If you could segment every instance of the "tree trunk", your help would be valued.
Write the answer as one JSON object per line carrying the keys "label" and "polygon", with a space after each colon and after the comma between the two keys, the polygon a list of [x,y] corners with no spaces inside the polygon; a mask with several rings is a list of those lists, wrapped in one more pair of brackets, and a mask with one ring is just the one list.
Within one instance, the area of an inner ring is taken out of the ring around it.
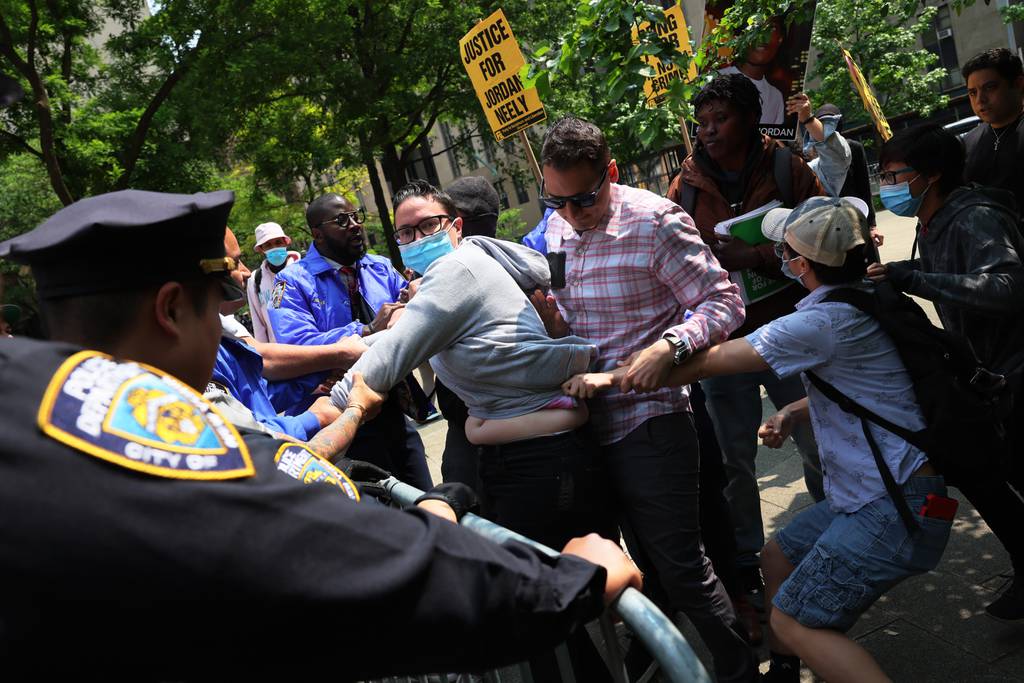
{"label": "tree trunk", "polygon": [[372,190],[379,217],[387,244],[390,257],[395,268],[400,272],[404,272],[404,266],[398,246],[393,234],[394,230],[390,215],[386,196],[379,177],[375,160],[371,151],[364,149],[362,153]]}

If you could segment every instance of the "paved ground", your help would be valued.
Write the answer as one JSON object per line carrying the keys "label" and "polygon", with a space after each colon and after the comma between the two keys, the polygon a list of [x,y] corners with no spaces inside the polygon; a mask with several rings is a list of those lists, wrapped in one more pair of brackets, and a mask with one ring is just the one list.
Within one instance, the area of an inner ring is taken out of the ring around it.
{"label": "paved ground", "polygon": [[[905,582],[885,596],[860,619],[851,633],[879,662],[885,671],[897,682],[938,681],[977,682],[1024,680],[1024,623],[1003,624],[986,616],[983,607],[995,597],[1010,567],[1006,553],[973,508],[961,496],[961,506],[945,556],[935,571]],[[812,502],[803,484],[800,457],[791,446],[777,451],[761,447],[758,457],[758,472],[766,534],[776,531]],[[881,212],[878,223],[886,238],[881,254],[885,260],[908,259],[913,236],[913,221]],[[432,476],[440,482],[440,462],[446,426],[442,419],[421,428]],[[702,648],[691,627],[683,623],[683,632],[700,652]],[[813,675],[804,670],[804,681],[814,681]],[[765,412],[770,415],[771,404],[765,401]]]}

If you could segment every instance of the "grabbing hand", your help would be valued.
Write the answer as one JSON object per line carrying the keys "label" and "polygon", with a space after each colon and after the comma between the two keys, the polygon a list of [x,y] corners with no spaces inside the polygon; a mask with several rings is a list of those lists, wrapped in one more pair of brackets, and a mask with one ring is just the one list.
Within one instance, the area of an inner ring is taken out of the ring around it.
{"label": "grabbing hand", "polygon": [[384,397],[367,386],[361,373],[355,372],[353,375],[353,381],[348,400],[349,406],[358,405],[365,409],[362,421],[365,422],[377,415],[384,400]]}
{"label": "grabbing hand", "polygon": [[786,100],[786,114],[796,114],[799,121],[806,121],[812,114],[811,103],[806,93],[800,92],[793,95]]}
{"label": "grabbing hand", "polygon": [[887,266],[879,263],[871,263],[866,270],[866,276],[875,283],[881,282],[887,278],[888,276]]}
{"label": "grabbing hand", "polygon": [[334,405],[329,396],[324,396],[319,398],[309,407],[308,411],[317,417],[320,429],[322,429],[335,420],[341,415],[341,411]]}
{"label": "grabbing hand", "polygon": [[338,355],[337,367],[342,368],[347,368],[354,364],[369,347],[363,342],[361,337],[357,335],[351,335],[333,343]]}
{"label": "grabbing hand", "polygon": [[787,410],[782,410],[768,418],[761,426],[758,431],[758,436],[762,441],[765,446],[775,449],[780,448],[786,439],[792,432],[794,421],[791,414]]}
{"label": "grabbing hand", "polygon": [[625,555],[617,544],[596,534],[592,533],[584,537],[571,539],[562,549],[562,553],[577,556],[605,568],[607,572],[604,596],[605,603],[610,604],[628,587],[642,589],[642,576],[633,562]]}
{"label": "grabbing hand", "polygon": [[621,381],[620,388],[623,393],[634,391],[638,393],[650,392],[665,386],[669,375],[672,369],[675,356],[675,349],[672,343],[665,339],[661,339],[640,352],[633,360]]}
{"label": "grabbing hand", "polygon": [[884,235],[875,227],[870,228],[870,236],[876,247],[881,247],[884,243]]}
{"label": "grabbing hand", "polygon": [[553,295],[547,294],[537,288],[530,296],[530,300],[546,328],[547,333],[553,338],[561,338],[571,334],[571,330],[563,318],[558,308]]}
{"label": "grabbing hand", "polygon": [[723,268],[731,272],[755,268],[761,265],[761,255],[754,246],[748,244],[742,240],[725,235],[715,234],[718,244],[712,246],[711,248]]}
{"label": "grabbing hand", "polygon": [[397,302],[383,304],[370,325],[364,327],[362,331],[363,336],[386,329],[391,318],[394,312],[404,307],[404,303]]}
{"label": "grabbing hand", "polygon": [[399,298],[399,302],[404,303],[408,303],[415,296],[422,281],[422,277],[409,280],[407,287],[400,290]]}
{"label": "grabbing hand", "polygon": [[563,394],[581,399],[587,399],[592,398],[598,393],[613,387],[618,379],[614,373],[582,373],[574,376],[562,384]]}

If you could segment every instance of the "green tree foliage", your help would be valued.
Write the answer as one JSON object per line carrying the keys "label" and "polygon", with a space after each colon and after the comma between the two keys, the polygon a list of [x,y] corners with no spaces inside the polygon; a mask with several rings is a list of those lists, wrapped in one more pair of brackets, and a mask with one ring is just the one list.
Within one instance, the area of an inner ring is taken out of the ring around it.
{"label": "green tree foliage", "polygon": [[[578,0],[574,20],[552,41],[539,44],[532,52],[528,81],[538,87],[542,99],[554,113],[572,113],[592,120],[604,129],[619,161],[633,161],[654,151],[680,142],[680,119],[693,118],[690,100],[720,65],[719,48],[727,48],[739,53],[764,40],[771,28],[770,18],[785,14],[790,21],[806,18],[808,0],[738,0],[727,10],[716,28],[693,48],[693,56],[679,51],[673,43],[652,30],[639,30],[663,20],[662,5],[638,0]],[[655,72],[646,60],[654,56],[664,64],[673,63],[685,74],[692,59],[700,73],[693,82],[674,81],[663,104],[653,109],[644,105],[643,82]],[[687,17],[692,42],[695,26],[700,30],[703,17]],[[632,37],[634,27],[638,29],[638,41],[634,44]]]}
{"label": "green tree foliage", "polygon": [[812,76],[820,79],[821,85],[811,95],[816,104],[832,101],[856,120],[870,121],[856,92],[851,86],[850,78],[842,53],[842,47],[848,49],[875,92],[883,110],[889,117],[912,111],[924,116],[946,104],[948,99],[938,88],[947,71],[937,66],[938,57],[929,51],[917,48],[918,37],[930,28],[936,12],[936,7],[924,7],[916,0],[819,0],[811,45],[818,51],[815,70]]}

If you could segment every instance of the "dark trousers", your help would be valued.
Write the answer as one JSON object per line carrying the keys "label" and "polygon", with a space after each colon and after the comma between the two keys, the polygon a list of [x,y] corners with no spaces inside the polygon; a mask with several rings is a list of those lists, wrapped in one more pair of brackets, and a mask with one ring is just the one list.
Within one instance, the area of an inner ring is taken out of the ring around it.
{"label": "dark trousers", "polygon": [[[558,551],[572,538],[594,532],[614,540],[618,538],[614,517],[609,511],[607,478],[601,465],[599,448],[587,429],[583,428],[569,433],[480,448],[480,475],[484,514],[499,524]],[[569,636],[566,643],[577,681],[601,682],[612,680],[587,633],[582,627]],[[554,652],[536,654],[529,662],[533,678],[536,682],[560,680]]]}
{"label": "dark trousers", "polygon": [[958,477],[950,483],[958,488],[977,510],[1009,554],[1016,576],[1024,577],[1024,503],[1024,478],[1017,473],[1008,479],[1004,471],[980,473],[967,477]]}
{"label": "dark trousers", "polygon": [[757,670],[753,654],[748,646],[725,589],[704,553],[699,522],[699,449],[692,417],[688,412],[652,417],[621,440],[604,447],[608,472],[621,513],[620,525],[632,556],[645,575],[645,590],[650,589],[656,602],[684,612],[697,629],[713,657],[718,681],[750,681],[755,679]]}
{"label": "dark trousers", "polygon": [[465,484],[474,490],[479,497],[483,494],[479,476],[479,462],[481,448],[470,443],[467,438],[463,427],[458,426],[449,420],[441,466],[442,479],[445,483],[454,482]]}
{"label": "dark trousers", "polygon": [[426,490],[433,486],[432,481],[426,462],[423,444],[417,432],[393,399],[388,398],[379,415],[360,427],[349,449],[345,455],[352,459],[370,462],[386,470],[400,480],[419,489]]}
{"label": "dark trousers", "polygon": [[614,516],[609,512],[607,476],[601,466],[599,448],[585,428],[568,433],[530,439],[499,446],[481,447],[480,474],[486,511],[495,522],[559,551],[569,539],[595,532],[612,539],[617,539]]}
{"label": "dark trousers", "polygon": [[741,588],[736,567],[737,547],[731,509],[724,494],[727,478],[721,449],[715,433],[713,424],[705,404],[705,396],[698,382],[690,385],[690,400],[700,453],[699,491],[700,521],[701,535],[707,557],[711,561],[713,570],[720,579],[730,595],[739,595]]}

